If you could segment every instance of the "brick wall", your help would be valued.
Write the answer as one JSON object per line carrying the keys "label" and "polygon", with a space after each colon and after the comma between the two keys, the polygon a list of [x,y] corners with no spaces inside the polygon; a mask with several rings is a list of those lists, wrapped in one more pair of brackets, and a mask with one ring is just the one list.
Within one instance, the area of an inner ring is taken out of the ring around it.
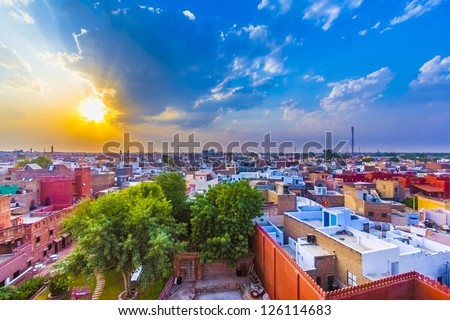
{"label": "brick wall", "polygon": [[[386,222],[391,222],[391,218],[392,206],[390,203],[383,203],[367,202],[358,199],[357,201],[363,201],[363,210],[364,216],[369,218],[370,219],[375,221]],[[373,212],[373,217],[372,215]]]}
{"label": "brick wall", "polygon": [[347,271],[349,271],[355,275],[356,275],[356,280],[358,284],[370,281],[362,275],[362,258],[361,253],[341,244],[333,239],[319,232],[314,228],[304,223],[285,215],[284,231],[286,236],[295,239],[302,237],[305,237],[309,234],[313,234],[316,236],[317,244],[330,253],[336,255],[335,266],[335,270],[336,280],[342,284],[347,286]]}
{"label": "brick wall", "polygon": [[328,281],[329,276],[335,277],[335,271],[336,267],[335,264],[336,258],[333,254],[328,256],[315,257],[315,265],[316,269],[312,271],[307,271],[311,278],[317,281],[317,277],[320,277],[321,279],[320,287],[325,290],[329,290]]}
{"label": "brick wall", "polygon": [[91,197],[91,175],[90,168],[88,167],[84,167],[82,168],[76,168],[75,171],[75,191],[76,199],[80,199],[89,198]]}
{"label": "brick wall", "polygon": [[106,173],[104,174],[95,174],[91,176],[91,186],[93,190],[93,192],[97,192],[114,186],[115,184],[114,177],[115,179],[115,174],[113,173]]}
{"label": "brick wall", "polygon": [[63,177],[41,177],[41,186],[40,199],[42,205],[59,204],[69,204],[73,202],[74,191],[74,178],[70,176],[65,176]]}
{"label": "brick wall", "polygon": [[332,207],[340,207],[344,206],[344,196],[330,195],[317,195],[313,193],[311,193],[309,189],[308,192],[308,197],[318,203],[323,204],[325,200],[327,201],[329,205],[327,206]]}
{"label": "brick wall", "polygon": [[291,211],[296,210],[296,195],[294,194],[278,194],[274,191],[270,190],[268,191],[267,192],[267,200],[268,202],[272,202],[278,206],[278,214],[282,214],[287,211]]}
{"label": "brick wall", "polygon": [[26,245],[22,246],[14,251],[14,252],[8,260],[3,261],[0,265],[0,282],[4,281],[5,279],[10,278],[10,281],[14,279],[14,273],[20,273],[24,271],[28,266],[28,260],[31,256],[31,244]]}
{"label": "brick wall", "polygon": [[10,205],[11,197],[9,196],[1,196],[0,194],[0,229],[7,228],[11,227],[11,216]]}

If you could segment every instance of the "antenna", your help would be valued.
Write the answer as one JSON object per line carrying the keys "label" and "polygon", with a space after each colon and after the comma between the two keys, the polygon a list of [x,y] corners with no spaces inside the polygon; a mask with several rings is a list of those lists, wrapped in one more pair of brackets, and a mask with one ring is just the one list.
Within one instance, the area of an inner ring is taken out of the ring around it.
{"label": "antenna", "polygon": [[354,137],[354,128],[352,125],[351,130],[351,140],[352,156],[354,156],[354,148],[355,144]]}

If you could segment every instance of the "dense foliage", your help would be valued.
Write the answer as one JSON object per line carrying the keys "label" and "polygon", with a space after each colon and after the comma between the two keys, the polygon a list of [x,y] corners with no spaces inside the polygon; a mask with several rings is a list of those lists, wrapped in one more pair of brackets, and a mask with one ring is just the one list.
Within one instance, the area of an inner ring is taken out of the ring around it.
{"label": "dense foliage", "polygon": [[203,263],[210,263],[219,259],[225,259],[232,263],[248,254],[249,242],[249,237],[253,235],[254,229],[252,219],[262,215],[263,195],[257,190],[251,187],[247,181],[242,181],[233,184],[229,183],[217,185],[209,190],[205,195],[197,195],[192,207],[192,217],[191,221],[192,229],[192,239],[193,243],[200,252],[200,258]]}
{"label": "dense foliage", "polygon": [[189,223],[190,217],[190,210],[186,193],[186,181],[180,173],[174,172],[165,172],[156,176],[154,180],[161,188],[167,200],[171,202],[172,208],[172,214],[177,221],[184,223]]}
{"label": "dense foliage", "polygon": [[0,300],[26,300],[30,298],[34,294],[44,285],[44,279],[41,277],[34,277],[36,278],[31,278],[27,280],[22,284],[18,287],[12,286],[4,287],[0,288]]}
{"label": "dense foliage", "polygon": [[49,289],[50,294],[53,296],[57,296],[62,294],[68,291],[70,284],[70,278],[66,275],[58,275],[50,280]]}
{"label": "dense foliage", "polygon": [[28,164],[37,164],[43,168],[47,168],[48,166],[52,164],[52,160],[49,158],[44,156],[40,156],[33,159],[27,159],[21,160],[16,163],[16,167],[21,168]]}
{"label": "dense foliage", "polygon": [[185,225],[177,222],[171,214],[172,206],[166,199],[160,186],[154,183],[143,183],[112,194],[102,197],[95,201],[87,201],[81,204],[63,223],[65,230],[72,233],[77,242],[71,254],[65,260],[63,268],[77,274],[82,273],[88,275],[97,270],[104,273],[114,270],[121,272],[124,280],[124,288],[128,295],[131,295],[131,274],[138,266],[142,266],[143,270],[140,282],[143,287],[154,282],[163,276],[171,266],[174,255],[182,250],[185,244],[178,240],[185,231]]}

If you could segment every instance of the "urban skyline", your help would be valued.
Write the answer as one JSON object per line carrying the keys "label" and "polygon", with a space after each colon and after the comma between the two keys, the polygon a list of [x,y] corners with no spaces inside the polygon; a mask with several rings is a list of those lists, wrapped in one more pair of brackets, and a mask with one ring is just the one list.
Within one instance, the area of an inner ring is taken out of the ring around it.
{"label": "urban skyline", "polygon": [[56,151],[100,151],[107,141],[121,141],[124,133],[129,132],[133,140],[161,143],[179,132],[182,138],[194,132],[200,141],[218,140],[225,145],[230,141],[260,141],[268,131],[276,141],[292,141],[299,146],[308,141],[323,141],[325,131],[332,131],[336,140],[351,140],[350,127],[355,126],[355,151],[450,152],[450,143],[448,139],[450,72],[450,23],[446,17],[450,11],[450,5],[446,0],[400,1],[324,0],[298,2],[289,0],[217,1],[213,5],[203,1],[143,1],[139,3],[120,1],[60,1],[0,0],[0,82],[1,118],[0,135],[9,139],[2,139],[0,150],[49,150],[53,144]]}

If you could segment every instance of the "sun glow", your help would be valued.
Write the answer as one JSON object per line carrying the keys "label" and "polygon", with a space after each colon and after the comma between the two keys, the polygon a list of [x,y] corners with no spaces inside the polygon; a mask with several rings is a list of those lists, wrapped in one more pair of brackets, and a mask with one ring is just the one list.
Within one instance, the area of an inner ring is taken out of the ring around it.
{"label": "sun glow", "polygon": [[102,100],[97,97],[89,96],[89,97],[81,101],[79,110],[81,115],[82,119],[88,122],[100,123],[105,121],[105,117],[109,110],[105,105]]}

